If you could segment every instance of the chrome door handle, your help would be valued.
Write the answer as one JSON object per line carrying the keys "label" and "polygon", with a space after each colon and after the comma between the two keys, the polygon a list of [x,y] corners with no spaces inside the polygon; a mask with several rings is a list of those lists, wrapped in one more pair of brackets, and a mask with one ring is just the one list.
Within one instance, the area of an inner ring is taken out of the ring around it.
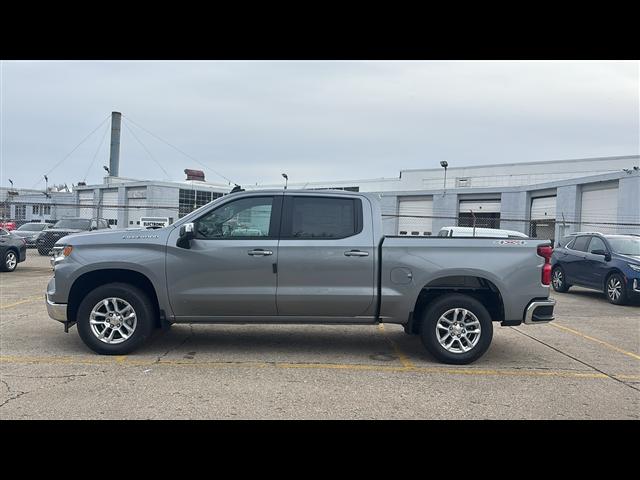
{"label": "chrome door handle", "polygon": [[248,251],[248,255],[253,256],[268,256],[273,254],[273,252],[269,250],[257,249],[252,250]]}
{"label": "chrome door handle", "polygon": [[348,251],[344,252],[344,255],[347,256],[351,256],[364,257],[369,255],[369,253],[367,252],[356,250],[350,250],[352,251]]}

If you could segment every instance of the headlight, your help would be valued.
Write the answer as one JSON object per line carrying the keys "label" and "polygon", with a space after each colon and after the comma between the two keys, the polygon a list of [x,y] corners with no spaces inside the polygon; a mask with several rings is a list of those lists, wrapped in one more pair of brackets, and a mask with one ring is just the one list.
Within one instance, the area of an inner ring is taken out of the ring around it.
{"label": "headlight", "polygon": [[637,272],[640,272],[640,265],[638,264],[628,264],[629,267],[633,270]]}
{"label": "headlight", "polygon": [[54,266],[63,260],[70,255],[73,249],[72,245],[55,245],[52,249],[52,253],[51,262],[52,266]]}

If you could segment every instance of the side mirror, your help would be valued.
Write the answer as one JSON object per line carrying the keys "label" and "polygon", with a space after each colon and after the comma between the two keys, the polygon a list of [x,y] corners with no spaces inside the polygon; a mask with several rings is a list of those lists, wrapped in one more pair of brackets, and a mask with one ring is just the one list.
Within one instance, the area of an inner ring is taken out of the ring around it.
{"label": "side mirror", "polygon": [[190,242],[195,236],[195,228],[194,223],[188,223],[181,226],[179,232],[179,237],[177,242],[177,246],[183,248],[190,249]]}
{"label": "side mirror", "polygon": [[605,261],[607,261],[611,260],[611,255],[605,250],[601,249],[597,249],[590,252],[595,255],[600,255],[605,257]]}

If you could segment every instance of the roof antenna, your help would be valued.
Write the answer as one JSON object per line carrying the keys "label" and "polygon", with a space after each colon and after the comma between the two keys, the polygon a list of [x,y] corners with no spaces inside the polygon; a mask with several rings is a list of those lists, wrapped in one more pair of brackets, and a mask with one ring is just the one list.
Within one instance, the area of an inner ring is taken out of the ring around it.
{"label": "roof antenna", "polygon": [[230,194],[238,192],[246,191],[243,189],[242,189],[240,185],[236,184],[235,183],[235,187],[230,191]]}
{"label": "roof antenna", "polygon": [[286,173],[282,173],[282,177],[285,178],[285,185],[284,189],[286,190],[287,189],[288,181],[288,177]]}

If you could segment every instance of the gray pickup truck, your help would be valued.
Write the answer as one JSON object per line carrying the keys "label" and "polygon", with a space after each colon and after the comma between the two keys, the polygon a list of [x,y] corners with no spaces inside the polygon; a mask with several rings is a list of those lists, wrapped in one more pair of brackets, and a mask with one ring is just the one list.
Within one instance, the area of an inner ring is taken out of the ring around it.
{"label": "gray pickup truck", "polygon": [[143,344],[155,328],[178,323],[220,323],[363,324],[394,323],[404,325],[406,333],[420,335],[425,348],[436,358],[445,363],[466,364],[478,359],[490,347],[494,320],[505,326],[551,322],[555,303],[549,296],[551,246],[549,240],[490,238],[405,237],[383,236],[379,198],[373,194],[327,191],[264,191],[233,193],[217,199],[164,228],[153,230],[115,230],[74,235],[59,239],[53,250],[54,275],[47,286],[46,303],[50,317],[64,323],[66,332],[74,323],[87,346],[99,354],[126,354]]}

